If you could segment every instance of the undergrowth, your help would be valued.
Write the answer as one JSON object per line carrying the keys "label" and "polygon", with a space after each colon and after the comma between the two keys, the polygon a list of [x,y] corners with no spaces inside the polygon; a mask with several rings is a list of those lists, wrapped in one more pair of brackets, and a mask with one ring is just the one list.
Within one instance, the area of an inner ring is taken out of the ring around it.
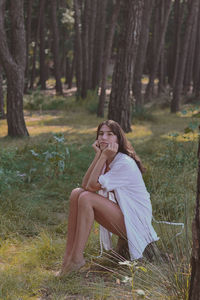
{"label": "undergrowth", "polygon": [[[113,253],[104,253],[103,257],[99,259],[92,257],[98,255],[100,251],[98,234],[99,230],[96,222],[91,234],[85,252],[87,264],[80,273],[76,273],[61,279],[55,277],[55,273],[60,269],[65,243],[68,209],[68,199],[72,189],[79,186],[82,178],[93,156],[92,143],[95,138],[95,132],[86,130],[91,128],[89,114],[85,112],[85,119],[80,120],[85,130],[85,134],[81,133],[76,121],[69,124],[77,131],[44,135],[43,140],[30,138],[22,142],[16,139],[14,147],[12,141],[6,140],[6,146],[0,148],[0,299],[68,299],[71,295],[78,299],[134,299],[182,299],[187,300],[190,271],[191,233],[191,223],[194,211],[196,189],[197,151],[197,142],[196,135],[184,134],[184,129],[191,120],[181,116],[168,116],[168,121],[156,114],[156,123],[146,119],[144,123],[135,125],[134,130],[146,128],[151,134],[134,137],[130,135],[130,140],[147,168],[144,179],[151,196],[154,218],[158,221],[180,222],[185,224],[184,230],[179,234],[182,227],[152,222],[160,238],[156,245],[159,259],[155,259],[151,262],[144,260],[131,269],[129,262],[120,266]],[[4,145],[5,141],[1,139],[0,143]],[[72,143],[71,135],[74,135]]]}

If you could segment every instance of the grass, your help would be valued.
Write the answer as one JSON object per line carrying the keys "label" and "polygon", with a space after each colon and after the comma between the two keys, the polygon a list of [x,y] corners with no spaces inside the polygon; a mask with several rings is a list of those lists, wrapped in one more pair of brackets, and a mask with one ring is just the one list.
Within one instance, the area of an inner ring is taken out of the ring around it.
{"label": "grass", "polygon": [[[72,188],[79,186],[82,178],[93,156],[91,145],[95,138],[95,130],[97,126],[103,119],[98,119],[86,109],[70,100],[73,105],[69,106],[62,106],[62,110],[55,110],[25,111],[25,116],[30,138],[20,139],[11,139],[6,137],[7,129],[5,120],[0,120],[0,224],[1,228],[0,237],[0,299],[134,299],[183,299],[187,299],[190,270],[189,260],[191,248],[191,222],[193,217],[196,191],[197,154],[197,130],[184,134],[184,130],[190,122],[199,121],[191,112],[191,108],[186,105],[184,114],[170,114],[168,109],[159,110],[159,108],[152,112],[153,117],[134,121],[132,127],[132,132],[126,135],[147,167],[144,179],[151,196],[154,217],[158,220],[162,220],[185,223],[185,228],[182,234],[175,237],[181,228],[167,225],[154,223],[155,228],[161,238],[157,245],[162,261],[144,262],[138,264],[146,268],[147,272],[138,269],[133,272],[127,265],[119,265],[114,258],[112,253],[105,253],[101,259],[93,258],[100,253],[97,223],[93,228],[85,252],[87,263],[82,271],[61,279],[55,277],[55,272],[60,269],[64,249],[67,224],[68,204],[68,198]],[[138,290],[144,290],[145,296],[140,295]],[[134,277],[134,285],[130,284]]]}

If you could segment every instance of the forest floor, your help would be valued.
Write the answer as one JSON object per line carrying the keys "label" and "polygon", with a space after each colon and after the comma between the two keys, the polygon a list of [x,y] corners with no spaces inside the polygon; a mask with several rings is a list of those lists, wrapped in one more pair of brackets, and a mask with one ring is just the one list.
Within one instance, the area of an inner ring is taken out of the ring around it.
{"label": "forest floor", "polygon": [[[80,271],[58,279],[55,275],[60,269],[65,246],[69,194],[72,189],[80,185],[83,176],[93,156],[92,143],[95,138],[96,127],[103,119],[91,112],[92,103],[90,99],[82,106],[73,99],[73,90],[71,95],[64,97],[57,97],[51,94],[46,99],[39,91],[25,100],[25,118],[30,137],[22,139],[13,139],[6,137],[7,127],[5,120],[0,120],[0,220],[1,227],[0,240],[0,299],[16,300],[21,299],[59,299],[152,299],[187,299],[190,274],[191,226],[194,210],[196,190],[197,158],[196,160],[198,132],[193,125],[198,121],[199,107],[194,105],[184,105],[182,113],[170,114],[169,107],[162,107],[155,105],[145,110],[142,115],[133,115],[132,131],[126,135],[148,169],[143,178],[150,193],[155,219],[184,223],[184,230],[180,235],[176,236],[181,230],[181,226],[174,226],[152,223],[161,239],[157,242],[157,254],[152,261],[142,260],[135,265],[129,262],[120,265],[113,252],[104,252],[102,258],[96,258],[100,253],[98,225],[95,223],[85,250],[86,264]],[[40,110],[30,110],[33,100],[40,104]],[[113,237],[114,246],[117,240]],[[187,128],[188,133],[183,132]]]}

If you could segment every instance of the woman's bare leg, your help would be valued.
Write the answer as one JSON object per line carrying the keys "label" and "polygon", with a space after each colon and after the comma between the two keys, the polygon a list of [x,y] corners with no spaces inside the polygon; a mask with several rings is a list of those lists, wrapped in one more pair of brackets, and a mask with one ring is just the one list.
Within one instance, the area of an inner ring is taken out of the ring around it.
{"label": "woman's bare leg", "polygon": [[119,206],[106,198],[101,196],[94,193],[85,191],[80,194],[78,200],[78,208],[77,221],[76,232],[72,250],[71,253],[70,260],[68,260],[63,270],[63,274],[64,273],[79,269],[84,263],[83,251],[87,242],[92,225],[95,220],[106,228],[113,233],[119,236],[126,236],[126,230],[123,215]]}
{"label": "woman's bare leg", "polygon": [[67,239],[65,252],[63,261],[63,265],[62,269],[65,266],[71,254],[75,237],[77,223],[78,207],[78,199],[80,195],[80,194],[85,190],[81,188],[77,188],[73,190],[72,191],[70,197],[69,214],[68,218],[68,222]]}

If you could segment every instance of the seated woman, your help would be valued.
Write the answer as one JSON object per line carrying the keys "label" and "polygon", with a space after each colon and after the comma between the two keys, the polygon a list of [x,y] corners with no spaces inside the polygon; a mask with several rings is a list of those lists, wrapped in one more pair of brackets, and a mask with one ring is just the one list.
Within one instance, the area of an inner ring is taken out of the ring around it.
{"label": "seated woman", "polygon": [[[70,198],[67,241],[66,248],[61,273],[61,275],[77,270],[83,266],[85,262],[83,254],[94,220],[110,232],[128,240],[129,253],[132,260],[141,258],[147,245],[158,239],[157,235],[154,230],[151,224],[152,218],[152,210],[149,193],[147,191],[141,174],[145,170],[139,158],[128,141],[122,129],[117,122],[108,119],[99,125],[97,131],[97,138],[93,145],[95,156],[84,177],[82,183],[82,188],[77,188],[72,191]],[[105,248],[111,248],[109,241],[103,240]]]}

